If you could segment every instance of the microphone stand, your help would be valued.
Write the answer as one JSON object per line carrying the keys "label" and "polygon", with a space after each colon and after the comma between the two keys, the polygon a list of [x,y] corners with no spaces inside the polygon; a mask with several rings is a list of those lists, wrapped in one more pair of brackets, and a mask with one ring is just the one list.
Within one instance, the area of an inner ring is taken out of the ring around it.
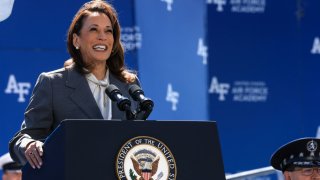
{"label": "microphone stand", "polygon": [[146,120],[152,111],[153,109],[154,104],[152,100],[144,96],[144,92],[143,91],[138,85],[134,84],[129,87],[129,93],[132,98],[136,101],[139,102],[139,105],[136,110],[136,120]]}
{"label": "microphone stand", "polygon": [[126,116],[127,120],[135,120],[136,118],[136,114],[133,112],[131,110],[129,106],[126,106],[125,109]]}
{"label": "microphone stand", "polygon": [[130,106],[131,108],[131,102],[127,99],[123,100],[122,100],[118,102],[117,102],[119,109],[125,111],[127,120],[134,120],[136,117],[136,115],[133,111],[132,113]]}
{"label": "microphone stand", "polygon": [[139,106],[136,111],[136,115],[135,119],[138,120],[146,120],[151,113],[153,109],[153,104],[149,104],[145,103],[143,106],[142,104],[140,109]]}

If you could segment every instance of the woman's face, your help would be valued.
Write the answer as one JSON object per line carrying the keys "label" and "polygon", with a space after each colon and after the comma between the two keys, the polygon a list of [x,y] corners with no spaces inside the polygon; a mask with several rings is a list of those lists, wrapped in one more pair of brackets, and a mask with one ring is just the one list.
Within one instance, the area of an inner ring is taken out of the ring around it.
{"label": "woman's face", "polygon": [[109,58],[112,51],[114,41],[112,25],[110,20],[107,15],[103,13],[94,12],[84,19],[82,30],[80,30],[80,35],[73,34],[73,43],[75,47],[79,47],[79,49],[82,55],[83,60],[88,64],[94,63],[95,64],[101,62],[105,63],[108,58]]}

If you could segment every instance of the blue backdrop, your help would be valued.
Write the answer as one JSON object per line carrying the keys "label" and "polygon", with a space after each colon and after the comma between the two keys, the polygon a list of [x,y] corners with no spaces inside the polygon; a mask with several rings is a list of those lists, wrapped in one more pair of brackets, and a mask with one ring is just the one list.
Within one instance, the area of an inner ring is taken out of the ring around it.
{"label": "blue backdrop", "polygon": [[[320,25],[318,21],[320,14],[320,0],[286,0],[282,1],[260,0],[141,0],[118,0],[112,2],[117,10],[122,28],[122,40],[126,48],[126,64],[132,69],[137,70],[146,95],[154,100],[155,108],[149,119],[166,120],[215,120],[218,124],[221,145],[226,174],[268,166],[271,154],[281,145],[295,138],[320,135],[319,106],[320,97],[318,84],[320,56]],[[70,2],[66,1],[44,1],[40,3],[34,0],[26,1],[3,0],[0,4],[0,90],[1,123],[0,130],[0,155],[8,152],[8,141],[19,128],[35,82],[39,74],[44,71],[49,71],[62,67],[65,60],[69,58],[66,48],[66,33],[73,16],[85,1]]]}
{"label": "blue backdrop", "polygon": [[[318,95],[319,87],[316,82],[318,81],[319,51],[314,45],[314,39],[319,35],[320,29],[316,19],[320,17],[319,10],[319,1],[295,1],[290,0],[280,1],[269,1],[265,0],[251,1],[232,0],[225,3],[208,3],[207,33],[209,50],[209,77],[210,119],[217,120],[220,128],[220,133],[223,155],[226,171],[232,173],[269,165],[269,158],[276,148],[292,139],[307,136],[315,136],[319,125],[319,116],[317,112],[320,100]],[[317,49],[312,53],[313,48]]]}

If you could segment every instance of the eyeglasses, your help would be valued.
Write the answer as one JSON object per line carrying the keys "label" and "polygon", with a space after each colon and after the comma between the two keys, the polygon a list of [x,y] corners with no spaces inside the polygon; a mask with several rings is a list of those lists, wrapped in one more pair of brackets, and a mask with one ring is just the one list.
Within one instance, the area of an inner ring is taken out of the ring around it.
{"label": "eyeglasses", "polygon": [[320,167],[316,167],[318,168],[295,168],[294,171],[301,171],[301,174],[306,176],[310,176],[314,174],[314,171],[317,171],[318,175],[320,175]]}

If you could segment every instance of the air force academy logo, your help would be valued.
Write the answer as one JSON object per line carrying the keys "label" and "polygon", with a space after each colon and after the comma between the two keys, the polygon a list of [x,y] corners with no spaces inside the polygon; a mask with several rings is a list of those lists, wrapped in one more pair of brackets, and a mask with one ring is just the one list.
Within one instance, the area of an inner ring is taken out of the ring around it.
{"label": "air force academy logo", "polygon": [[217,5],[217,9],[215,9],[219,12],[223,12],[224,9],[223,8],[224,4],[225,6],[227,2],[225,1],[227,0],[207,0],[207,4],[216,4]]}
{"label": "air force academy logo", "polygon": [[314,40],[313,45],[311,50],[311,54],[320,54],[320,38],[318,37],[317,36]]}
{"label": "air force academy logo", "polygon": [[14,0],[1,0],[0,3],[0,22],[3,21],[8,18],[11,14],[13,8]]}
{"label": "air force academy logo", "polygon": [[123,145],[118,154],[116,162],[116,172],[119,180],[175,180],[177,175],[176,163],[172,153],[166,145],[162,142],[154,138],[146,136],[139,136],[129,140]]}
{"label": "air force academy logo", "polygon": [[226,83],[219,83],[217,77],[213,77],[211,83],[209,90],[209,93],[214,93],[219,94],[219,101],[225,101],[225,95],[229,93],[230,84]]}
{"label": "air force academy logo", "polygon": [[172,11],[172,5],[174,0],[160,0],[163,2],[167,3],[167,11]]}
{"label": "air force academy logo", "polygon": [[170,83],[169,83],[167,88],[167,92],[166,101],[171,102],[172,104],[172,111],[177,111],[177,105],[179,101],[179,96],[180,96],[179,92],[173,90],[172,84]]}
{"label": "air force academy logo", "polygon": [[15,76],[12,74],[10,74],[8,82],[6,90],[5,88],[5,93],[8,94],[18,94],[19,96],[17,101],[21,103],[26,102],[25,95],[29,95],[29,91],[31,87],[31,83],[27,82],[17,82]]}
{"label": "air force academy logo", "polygon": [[205,66],[207,64],[208,52],[208,48],[204,43],[202,38],[199,38],[198,42],[198,46],[197,55],[202,57],[202,62]]}

